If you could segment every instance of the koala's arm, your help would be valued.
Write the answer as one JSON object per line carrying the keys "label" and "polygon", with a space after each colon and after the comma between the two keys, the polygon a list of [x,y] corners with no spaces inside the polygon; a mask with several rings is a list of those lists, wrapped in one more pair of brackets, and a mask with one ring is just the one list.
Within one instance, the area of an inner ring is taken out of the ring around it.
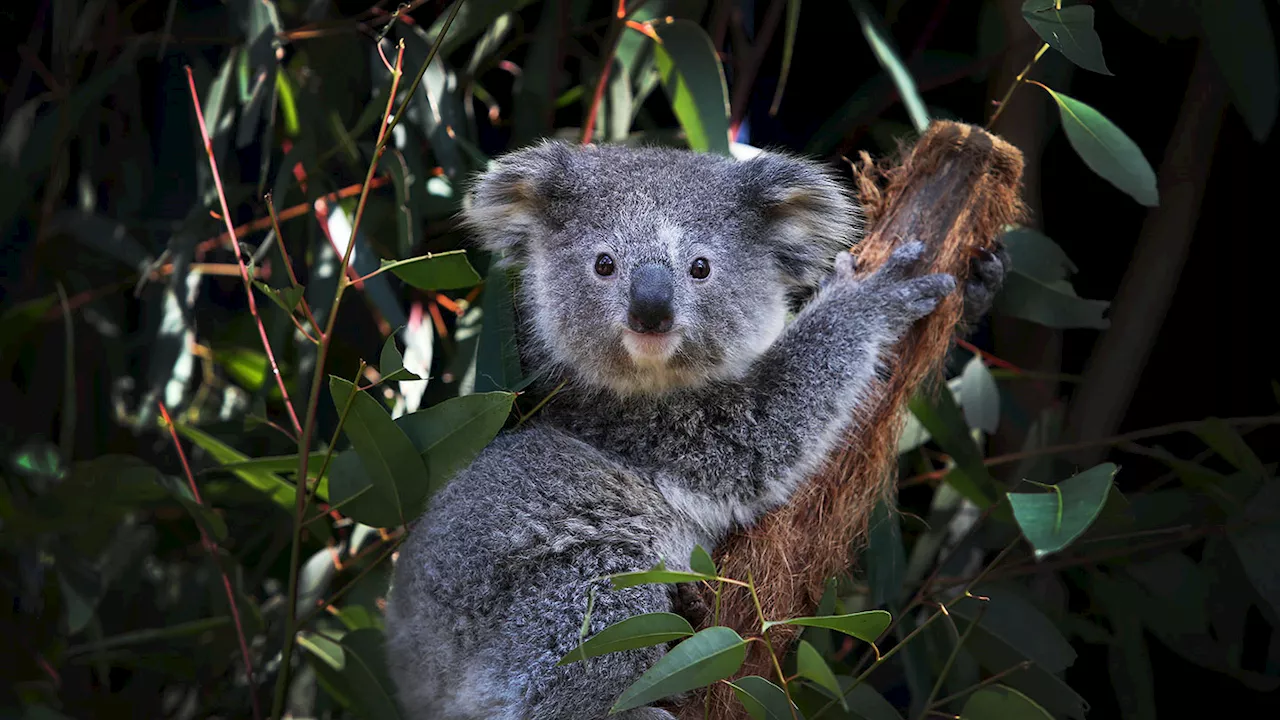
{"label": "koala's arm", "polygon": [[919,243],[907,243],[880,269],[865,279],[855,280],[853,256],[841,252],[834,273],[823,289],[799,314],[743,381],[709,387],[705,396],[693,397],[685,417],[674,419],[687,432],[705,437],[704,453],[665,458],[678,468],[680,486],[663,488],[669,500],[694,517],[746,522],[786,500],[799,483],[818,467],[857,416],[884,367],[887,353],[914,321],[928,314],[956,285],[951,275],[912,276],[925,248]]}

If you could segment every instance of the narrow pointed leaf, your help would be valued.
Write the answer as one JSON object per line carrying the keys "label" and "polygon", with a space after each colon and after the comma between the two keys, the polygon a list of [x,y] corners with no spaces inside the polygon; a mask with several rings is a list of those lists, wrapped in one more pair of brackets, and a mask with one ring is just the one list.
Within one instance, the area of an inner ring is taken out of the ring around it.
{"label": "narrow pointed leaf", "polygon": [[1114,464],[1104,463],[1056,484],[1055,491],[1040,493],[1007,493],[1014,517],[1019,527],[1034,549],[1037,558],[1062,550],[1086,531],[1101,511],[1113,486],[1112,479],[1118,470]]}
{"label": "narrow pointed leaf", "polygon": [[781,624],[832,629],[872,644],[881,636],[892,620],[891,613],[881,610],[874,610],[844,615],[795,618],[781,621],[771,621],[764,623],[765,629]]}
{"label": "narrow pointed leaf", "polygon": [[746,642],[734,631],[726,627],[717,626],[705,629],[682,642],[666,654],[625,691],[621,695],[611,710],[611,714],[643,706],[671,695],[706,686],[729,677],[741,667],[746,655]]}
{"label": "narrow pointed leaf", "polygon": [[622,573],[609,576],[614,589],[620,589],[647,584],[670,584],[708,580],[715,580],[716,576],[692,572],[672,571],[661,569]]}
{"label": "narrow pointed leaf", "polygon": [[[1221,72],[1235,104],[1254,138],[1259,144],[1267,139],[1275,123],[1280,104],[1280,71],[1278,67],[1275,40],[1267,10],[1262,0],[1218,0],[1200,3],[1200,16],[1207,46]],[[1277,10],[1273,2],[1271,13]]]}
{"label": "narrow pointed leaf", "polygon": [[403,356],[396,345],[394,332],[386,340],[380,354],[379,369],[383,382],[423,380],[423,378],[404,368]]}
{"label": "narrow pointed leaf", "polygon": [[712,576],[718,575],[718,571],[714,562],[709,553],[700,545],[695,545],[690,558],[690,567],[694,572]]}
{"label": "narrow pointed leaf", "polygon": [[817,685],[839,701],[841,707],[847,709],[847,704],[836,677],[819,652],[807,641],[801,640],[797,649],[797,674]]}
{"label": "narrow pointed leaf", "polygon": [[1008,687],[997,685],[975,692],[966,702],[960,716],[961,720],[1052,720],[1053,716],[1041,706],[1020,692]]}
{"label": "narrow pointed leaf", "polygon": [[356,391],[351,382],[331,375],[330,390],[336,409],[340,414],[350,398],[350,406],[344,427],[344,431],[361,460],[377,498],[386,504],[389,512],[401,522],[413,519],[422,511],[428,492],[429,484],[426,468],[413,444],[379,403],[367,393]]}
{"label": "narrow pointed leaf", "polygon": [[1076,5],[1058,8],[1055,0],[1027,0],[1022,7],[1023,16],[1039,36],[1048,44],[1060,52],[1078,66],[1105,75],[1112,75],[1105,63],[1100,40],[1094,28],[1094,9],[1087,5]]}
{"label": "narrow pointed leaf", "polygon": [[1255,478],[1266,477],[1266,471],[1261,461],[1244,440],[1237,430],[1218,418],[1209,418],[1194,431],[1198,437],[1231,464]]}
{"label": "narrow pointed leaf", "polygon": [[444,485],[455,473],[468,465],[493,439],[504,426],[515,398],[514,393],[500,392],[486,392],[452,398],[433,406],[397,418],[395,423],[406,435],[419,453],[428,470],[431,492]]}
{"label": "narrow pointed leaf", "polygon": [[752,675],[740,678],[728,684],[754,720],[793,720],[793,705],[788,699],[783,689],[764,678]]}
{"label": "narrow pointed leaf", "polygon": [[1139,147],[1112,122],[1092,107],[1075,99],[1045,87],[1058,105],[1064,130],[1070,143],[1082,160],[1090,169],[1145,206],[1157,206],[1159,202],[1155,173]]}
{"label": "narrow pointed leaf", "polygon": [[[237,462],[224,463],[222,468],[231,471],[259,471],[267,473],[296,473],[299,462],[299,457],[296,453],[292,455],[270,456]],[[308,467],[308,477],[315,478],[318,474],[326,453],[325,451],[316,451],[309,454]]]}
{"label": "narrow pointed leaf", "polygon": [[477,285],[480,281],[480,277],[468,260],[464,250],[456,250],[395,261],[382,260],[381,268],[391,272],[411,286],[425,290],[465,289]]}
{"label": "narrow pointed leaf", "polygon": [[287,313],[292,314],[297,307],[305,292],[305,286],[299,285],[283,288],[273,288],[260,281],[254,280],[254,286]]}
{"label": "narrow pointed leaf", "polygon": [[1000,395],[993,376],[980,357],[975,355],[966,365],[961,375],[960,396],[960,403],[966,423],[971,427],[980,429],[990,434],[996,432],[999,423],[1000,407]]}
{"label": "narrow pointed leaf", "polygon": [[729,140],[729,98],[723,70],[711,39],[703,29],[692,21],[680,19],[668,24],[654,25],[662,43],[655,45],[655,56],[663,87],[666,91],[674,113],[686,135],[690,148],[696,151],[730,155]]}
{"label": "narrow pointed leaf", "polygon": [[801,8],[801,0],[788,0],[786,23],[784,31],[784,42],[780,77],[770,109],[770,114],[773,115],[777,113],[785,90],[791,67]]}
{"label": "narrow pointed leaf", "polygon": [[888,29],[866,0],[850,0],[864,35],[878,61],[889,75],[898,91],[914,127],[918,133],[923,133],[928,126],[931,120],[913,77],[895,48]]}
{"label": "narrow pointed leaf", "polygon": [[685,618],[672,613],[649,613],[628,618],[605,628],[565,655],[557,664],[566,665],[592,657],[620,651],[651,646],[694,635],[694,630]]}

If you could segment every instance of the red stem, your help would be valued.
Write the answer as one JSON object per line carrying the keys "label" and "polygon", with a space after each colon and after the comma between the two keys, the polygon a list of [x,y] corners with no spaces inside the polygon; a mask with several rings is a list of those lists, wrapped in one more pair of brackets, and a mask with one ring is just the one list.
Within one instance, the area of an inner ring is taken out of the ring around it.
{"label": "red stem", "polygon": [[258,312],[251,282],[238,244],[235,240],[235,229],[231,222],[231,215],[225,196],[197,90],[191,68],[187,65],[186,70],[190,92],[193,102],[204,147],[208,158],[224,221],[231,239],[231,248],[236,258],[245,289],[248,305],[259,332],[261,342],[282,395],[283,400],[293,426],[296,432],[301,432],[302,427],[289,396],[283,377],[280,371],[263,324]]}
{"label": "red stem", "polygon": [[[202,524],[196,522],[203,545],[210,555],[219,572],[228,601],[249,683],[253,715],[256,720],[261,720],[261,711],[257,695],[257,685],[254,670],[233,589],[227,574],[218,561],[218,545],[208,536]],[[166,407],[163,402],[157,402],[159,409],[178,454],[195,502],[199,505],[203,506],[198,487],[184,451]]]}

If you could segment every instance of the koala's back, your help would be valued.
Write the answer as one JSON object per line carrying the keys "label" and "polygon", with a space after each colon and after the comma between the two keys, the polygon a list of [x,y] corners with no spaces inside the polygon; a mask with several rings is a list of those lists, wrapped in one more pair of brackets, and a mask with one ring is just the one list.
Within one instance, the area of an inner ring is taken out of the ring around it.
{"label": "koala's back", "polygon": [[[548,682],[554,674],[609,671],[624,677],[593,679],[588,685],[630,683],[655,658],[636,652],[636,667],[580,664],[557,669],[554,664],[580,641],[575,631],[585,612],[589,588],[594,584],[598,593],[593,612],[592,633],[638,612],[666,609],[670,602],[665,588],[649,586],[612,592],[595,577],[649,567],[670,550],[671,511],[650,480],[553,426],[535,426],[503,434],[435,496],[399,554],[387,617],[389,652],[398,659],[392,668],[404,707],[415,717],[448,718],[556,717],[554,709],[538,713],[540,688],[566,686]],[[599,702],[585,692],[579,702]],[[560,696],[556,703],[574,702]]]}

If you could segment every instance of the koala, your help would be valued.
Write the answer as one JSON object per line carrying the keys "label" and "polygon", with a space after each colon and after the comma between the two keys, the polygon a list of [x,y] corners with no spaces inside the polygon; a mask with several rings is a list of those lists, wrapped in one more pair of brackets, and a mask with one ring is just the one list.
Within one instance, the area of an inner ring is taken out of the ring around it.
{"label": "koala", "polygon": [[[502,434],[434,496],[398,555],[386,617],[389,666],[407,716],[435,720],[597,720],[605,717],[618,696],[666,652],[662,646],[619,652],[563,666],[556,663],[578,644],[589,595],[595,593],[588,635],[631,616],[674,609],[676,588],[654,585],[612,590],[603,575],[653,568],[686,569],[695,544],[711,549],[730,532],[783,503],[833,449],[883,375],[886,356],[898,338],[956,288],[950,275],[916,276],[924,245],[908,241],[875,273],[855,278],[856,206],[835,176],[811,161],[770,152],[745,161],[672,149],[545,143],[506,155],[478,180],[463,218],[480,243],[504,265],[518,269],[519,350],[547,387],[564,387],[533,419]],[[970,292],[986,303],[1004,276],[1000,258],[984,257]],[[673,718],[664,708],[646,707],[619,714],[625,720]],[[789,320],[794,298],[812,296]]]}

